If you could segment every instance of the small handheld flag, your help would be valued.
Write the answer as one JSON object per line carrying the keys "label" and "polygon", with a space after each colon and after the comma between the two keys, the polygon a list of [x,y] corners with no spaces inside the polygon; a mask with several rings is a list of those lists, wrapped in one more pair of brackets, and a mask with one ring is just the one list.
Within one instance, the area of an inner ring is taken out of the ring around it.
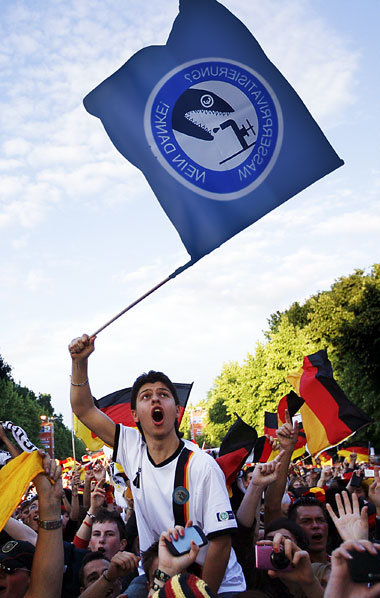
{"label": "small handheld flag", "polygon": [[164,210],[176,228],[191,258],[193,263],[314,182],[343,164],[294,90],[266,56],[253,36],[237,18],[216,0],[180,0],[180,8],[166,45],[144,48],[85,97],[84,104],[87,111],[100,118],[111,140],[123,156],[142,171]]}

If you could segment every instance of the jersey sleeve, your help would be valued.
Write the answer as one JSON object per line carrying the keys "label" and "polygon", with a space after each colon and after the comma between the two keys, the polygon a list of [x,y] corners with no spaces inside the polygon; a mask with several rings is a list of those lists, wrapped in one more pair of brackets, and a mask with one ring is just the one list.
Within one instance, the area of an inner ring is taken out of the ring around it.
{"label": "jersey sleeve", "polygon": [[136,463],[139,459],[139,455],[142,447],[142,439],[140,433],[136,429],[119,424],[117,424],[116,427],[113,454],[112,458],[114,462],[119,463],[123,468],[128,478],[131,479],[131,476],[135,473]]}
{"label": "jersey sleeve", "polygon": [[200,463],[193,463],[198,469],[201,464],[201,472],[197,472],[197,486],[195,496],[196,509],[201,515],[199,522],[204,532],[209,540],[220,535],[234,533],[237,526],[236,520],[229,499],[223,472],[214,460],[206,455],[201,455]]}

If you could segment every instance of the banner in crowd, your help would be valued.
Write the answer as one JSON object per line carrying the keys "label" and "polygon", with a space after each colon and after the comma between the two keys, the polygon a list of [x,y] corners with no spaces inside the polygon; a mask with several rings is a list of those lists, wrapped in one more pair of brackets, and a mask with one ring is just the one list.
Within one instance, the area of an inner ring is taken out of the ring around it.
{"label": "banner in crowd", "polygon": [[123,156],[142,171],[165,212],[173,223],[194,262],[305,188],[343,164],[293,88],[267,57],[245,25],[216,0],[181,0],[179,11],[166,45],[143,48],[84,98],[84,104],[87,111],[100,119],[112,142]]}

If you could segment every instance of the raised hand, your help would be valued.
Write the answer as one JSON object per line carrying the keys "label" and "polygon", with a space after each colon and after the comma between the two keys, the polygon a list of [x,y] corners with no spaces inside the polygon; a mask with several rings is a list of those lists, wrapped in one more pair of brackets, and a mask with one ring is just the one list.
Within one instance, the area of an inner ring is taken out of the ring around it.
{"label": "raised hand", "polygon": [[380,517],[380,484],[379,467],[375,465],[374,470],[374,482],[370,485],[368,495],[370,501],[376,506],[377,516]]}
{"label": "raised hand", "polygon": [[255,486],[259,486],[265,488],[270,484],[277,479],[278,474],[281,464],[281,460],[284,454],[283,449],[275,459],[269,462],[265,463],[258,463],[255,467],[250,481],[250,485]]}
{"label": "raised hand", "polygon": [[368,509],[365,505],[360,512],[360,510],[358,498],[356,494],[352,494],[352,507],[347,492],[343,490],[342,494],[344,503],[339,494],[336,494],[336,502],[338,510],[338,515],[336,515],[330,504],[326,503],[326,508],[338,531],[343,541],[366,540],[368,539]]}
{"label": "raised hand", "polygon": [[293,451],[298,438],[298,422],[295,421],[293,426],[290,415],[288,410],[285,410],[285,422],[277,431],[277,436],[280,446],[280,448],[286,451]]}
{"label": "raised hand", "polygon": [[72,340],[68,347],[71,356],[74,361],[79,360],[83,360],[87,359],[94,350],[94,342],[96,337],[94,336],[90,338],[87,334],[83,334],[83,335]]}
{"label": "raised hand", "polygon": [[[188,568],[195,560],[199,551],[199,546],[196,545],[195,542],[191,541],[191,548],[189,552],[179,556],[175,556],[171,554],[166,545],[165,539],[170,542],[174,539],[178,539],[178,536],[184,537],[185,529],[181,526],[177,526],[162,533],[160,537],[158,551],[158,568],[163,571],[168,575],[173,576]],[[193,524],[189,520],[185,527],[189,527]]]}
{"label": "raised hand", "polygon": [[348,541],[341,544],[340,547],[333,551],[331,563],[332,567],[330,577],[325,591],[324,598],[375,598],[380,596],[380,582],[370,588],[367,583],[354,583],[351,579],[347,562],[353,558],[349,551],[354,551],[363,552],[367,550],[370,554],[376,555],[378,550],[380,550],[380,544],[373,544],[369,541],[361,540],[360,542],[356,541]]}

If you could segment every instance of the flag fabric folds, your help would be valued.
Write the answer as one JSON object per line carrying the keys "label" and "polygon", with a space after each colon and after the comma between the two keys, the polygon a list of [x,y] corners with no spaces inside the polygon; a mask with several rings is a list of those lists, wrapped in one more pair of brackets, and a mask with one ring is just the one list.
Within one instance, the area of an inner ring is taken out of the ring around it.
{"label": "flag fabric folds", "polygon": [[6,464],[0,471],[0,493],[1,497],[0,506],[0,532],[16,508],[31,481],[40,473],[44,473],[42,465],[42,458],[36,450],[32,452],[24,452],[19,455]]}
{"label": "flag fabric folds", "polygon": [[305,357],[302,368],[298,372],[288,375],[288,381],[292,383],[296,391],[305,401],[300,410],[306,435],[308,449],[311,454],[315,455],[324,449],[339,443],[364,426],[370,424],[372,420],[358,407],[348,399],[333,377],[332,365],[328,359],[326,350],[321,350],[316,353]]}
{"label": "flag fabric folds", "polygon": [[338,448],[337,455],[345,457],[349,462],[351,453],[356,453],[357,456],[356,459],[357,462],[369,462],[369,449],[368,442],[362,442],[353,440],[350,444],[347,444]]}
{"label": "flag fabric folds", "polygon": [[180,0],[179,11],[166,45],[146,47],[135,54],[119,69],[85,97],[84,104],[87,111],[100,119],[112,142],[123,156],[142,171],[164,210],[177,230],[194,262],[314,182],[343,164],[292,87],[267,57],[245,25],[216,0]]}
{"label": "flag fabric folds", "polygon": [[266,434],[258,439],[254,449],[254,461],[264,463],[273,460],[277,455],[279,451],[273,451],[271,444],[268,439],[265,435],[276,437],[277,429],[277,417],[276,413],[265,412],[264,417],[264,434]]}
{"label": "flag fabric folds", "polygon": [[247,458],[252,451],[257,440],[257,433],[255,429],[246,423],[236,414],[237,419],[228,431],[221,444],[218,457],[216,460],[223,471],[226,479],[227,488],[231,486],[239,472],[242,468]]}
{"label": "flag fabric folds", "polygon": [[[136,427],[132,414],[130,404],[132,387],[128,387],[109,394],[99,399],[94,399],[95,405],[116,423],[131,427]],[[74,414],[73,418],[74,422],[74,432],[85,444],[88,449],[92,451],[96,451],[101,449],[105,443],[80,422]],[[178,396],[180,408],[180,414],[178,420],[179,425],[181,422],[192,387],[194,383],[174,383]]]}

